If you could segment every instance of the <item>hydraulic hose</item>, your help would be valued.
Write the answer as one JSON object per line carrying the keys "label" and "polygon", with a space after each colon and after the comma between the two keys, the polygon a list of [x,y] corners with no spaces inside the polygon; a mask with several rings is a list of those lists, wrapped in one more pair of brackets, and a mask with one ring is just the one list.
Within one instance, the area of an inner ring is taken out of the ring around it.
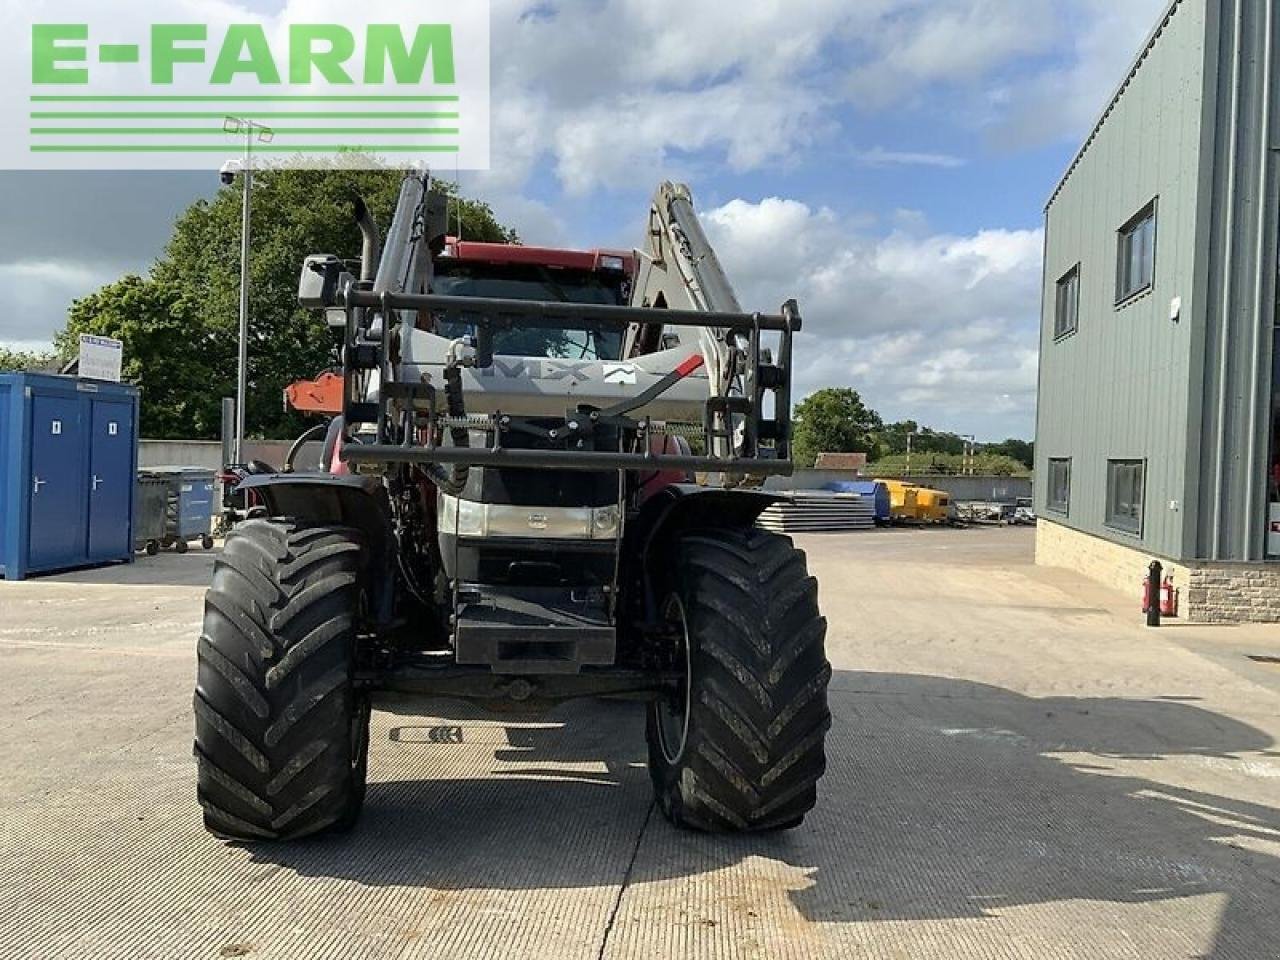
{"label": "hydraulic hose", "polygon": [[295,461],[298,455],[306,444],[315,440],[324,438],[328,432],[329,424],[323,424],[309,430],[300,436],[290,449],[286,457],[283,469],[283,473],[295,473]]}
{"label": "hydraulic hose", "polygon": [[[452,496],[459,496],[465,487],[469,476],[469,466],[457,464],[448,466],[433,463],[428,470],[433,482],[445,493]],[[462,369],[455,364],[444,369],[446,403],[449,416],[453,418],[466,418],[465,400],[462,385]],[[465,427],[457,426],[449,428],[454,447],[470,448],[470,433]]]}

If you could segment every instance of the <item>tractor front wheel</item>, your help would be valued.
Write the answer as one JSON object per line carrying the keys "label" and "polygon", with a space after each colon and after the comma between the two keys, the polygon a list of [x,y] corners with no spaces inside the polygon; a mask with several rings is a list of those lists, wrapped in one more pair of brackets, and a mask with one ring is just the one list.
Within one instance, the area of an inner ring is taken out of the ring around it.
{"label": "tractor front wheel", "polygon": [[203,632],[198,645],[198,677],[195,699],[198,796],[207,829],[221,838],[239,840],[285,840],[352,827],[363,803],[367,766],[369,703],[353,684],[356,629],[360,603],[359,575],[362,546],[355,531],[276,520],[251,520],[238,526],[216,560],[212,588],[207,592]]}
{"label": "tractor front wheel", "polygon": [[804,554],[787,537],[751,528],[696,531],[681,537],[674,556],[675,584],[665,604],[666,619],[680,647],[676,661],[684,667],[684,684],[650,707],[647,730],[650,770],[659,806],[677,826],[717,832],[751,832],[791,828],[799,824],[816,803],[817,785],[825,770],[824,740],[830,723],[826,691],[832,671],[824,653],[826,623],[818,611],[816,580],[808,575]]}

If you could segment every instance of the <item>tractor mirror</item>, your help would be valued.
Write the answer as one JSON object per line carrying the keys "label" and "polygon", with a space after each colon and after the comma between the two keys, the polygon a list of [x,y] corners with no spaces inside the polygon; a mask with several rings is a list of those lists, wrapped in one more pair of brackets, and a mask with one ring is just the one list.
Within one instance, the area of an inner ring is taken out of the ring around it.
{"label": "tractor mirror", "polygon": [[340,259],[332,255],[314,255],[306,257],[299,282],[298,301],[301,307],[308,309],[321,309],[335,306],[343,277],[346,273],[345,266]]}

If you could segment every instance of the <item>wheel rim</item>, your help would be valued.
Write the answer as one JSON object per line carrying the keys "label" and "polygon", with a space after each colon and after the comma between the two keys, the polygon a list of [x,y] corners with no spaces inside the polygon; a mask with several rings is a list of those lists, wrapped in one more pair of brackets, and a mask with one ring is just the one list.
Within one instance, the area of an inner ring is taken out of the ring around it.
{"label": "wheel rim", "polygon": [[371,706],[367,698],[361,697],[353,713],[350,728],[350,762],[352,772],[360,769],[365,760],[368,747],[368,740],[365,735],[371,712]]}
{"label": "wheel rim", "polygon": [[664,611],[667,622],[678,627],[684,666],[682,682],[679,689],[670,696],[660,699],[655,703],[657,737],[660,749],[666,762],[673,765],[679,762],[685,751],[688,740],[692,693],[691,683],[692,667],[691,645],[685,607],[679,596],[673,593],[668,600]]}

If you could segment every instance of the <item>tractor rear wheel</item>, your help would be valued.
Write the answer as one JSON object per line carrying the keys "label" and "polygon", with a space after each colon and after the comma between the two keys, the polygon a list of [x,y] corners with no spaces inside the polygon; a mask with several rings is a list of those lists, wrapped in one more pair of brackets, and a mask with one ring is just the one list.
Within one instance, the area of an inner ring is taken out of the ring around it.
{"label": "tractor rear wheel", "polygon": [[804,556],[787,537],[751,528],[696,531],[683,536],[676,546],[674,588],[666,600],[665,614],[681,646],[679,657],[685,667],[684,687],[650,706],[647,730],[650,771],[660,809],[677,826],[717,832],[753,832],[796,827],[816,803],[816,786],[825,770],[824,739],[830,724],[826,690],[832,672],[824,651],[826,623],[818,611],[816,582],[808,573]]}
{"label": "tractor rear wheel", "polygon": [[198,794],[207,829],[221,838],[239,840],[286,840],[353,826],[363,802],[366,782],[369,702],[353,685],[356,626],[360,605],[359,575],[362,546],[355,531],[276,520],[251,520],[238,526],[217,558],[198,648],[198,675],[195,699]]}

